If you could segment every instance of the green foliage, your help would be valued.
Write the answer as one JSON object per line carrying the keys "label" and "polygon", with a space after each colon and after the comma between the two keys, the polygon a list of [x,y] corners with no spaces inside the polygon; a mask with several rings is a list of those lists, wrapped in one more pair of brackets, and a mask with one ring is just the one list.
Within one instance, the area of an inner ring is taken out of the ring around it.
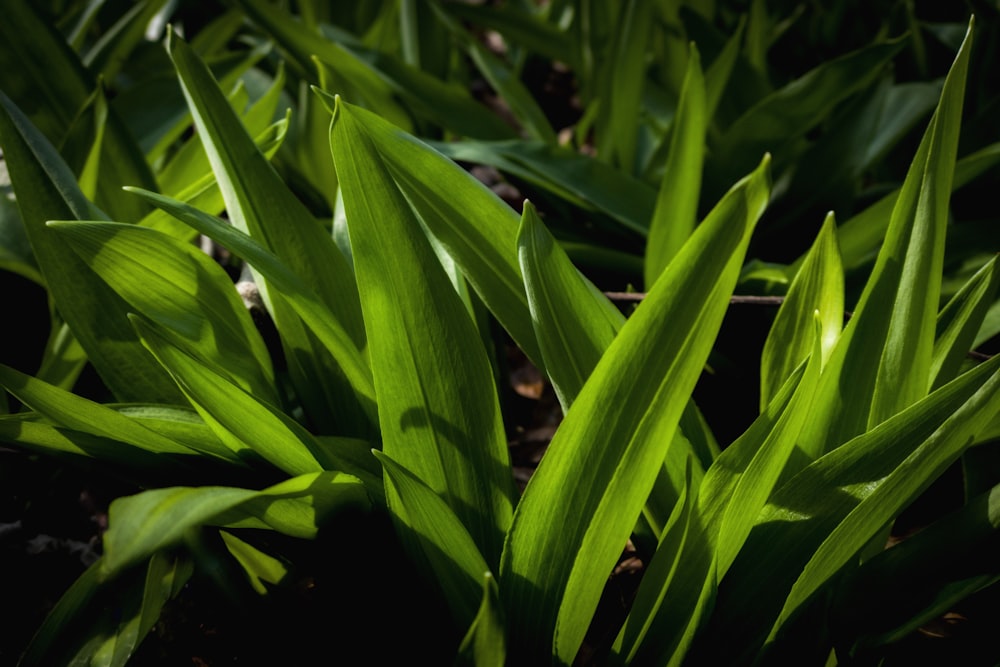
{"label": "green foliage", "polygon": [[[558,1],[477,5],[453,2],[287,3],[245,0],[206,20],[181,3],[52,2],[40,10],[15,0],[0,24],[0,176],[0,265],[3,275],[44,287],[48,317],[34,368],[3,349],[0,442],[24,454],[115,474],[131,489],[111,502],[101,557],[63,594],[21,657],[21,664],[126,664],[187,581],[206,576],[228,595],[277,600],[307,561],[315,567],[355,522],[392,525],[385,556],[415,587],[387,583],[371,592],[386,610],[414,603],[451,612],[419,622],[428,654],[453,656],[456,664],[899,664],[894,651],[915,630],[975,594],[995,597],[999,478],[992,466],[1000,402],[1000,362],[969,351],[1000,333],[994,214],[955,190],[990,187],[1000,155],[991,115],[999,96],[971,82],[996,73],[981,50],[1000,29],[995,8],[933,24],[904,1],[860,32],[846,14],[783,13],[776,2],[730,3]],[[559,424],[523,493],[517,493],[508,443],[516,431],[503,352],[516,346],[543,373],[559,401],[548,416]],[[966,497],[914,538],[885,550],[892,528],[946,477],[965,470]],[[616,619],[602,614],[609,578],[627,548],[643,562],[644,576]],[[759,342],[732,319],[747,296],[766,322]],[[371,617],[371,636],[392,645],[403,630]],[[606,293],[648,289],[626,310]],[[336,639],[360,651],[379,651],[345,632]],[[56,5],[70,6],[62,23],[45,18]],[[702,389],[715,379],[727,388],[720,398]],[[572,74],[572,91],[545,93]],[[497,195],[514,191],[521,214]],[[842,48],[824,30],[852,37]],[[79,381],[88,364],[100,382]]]}

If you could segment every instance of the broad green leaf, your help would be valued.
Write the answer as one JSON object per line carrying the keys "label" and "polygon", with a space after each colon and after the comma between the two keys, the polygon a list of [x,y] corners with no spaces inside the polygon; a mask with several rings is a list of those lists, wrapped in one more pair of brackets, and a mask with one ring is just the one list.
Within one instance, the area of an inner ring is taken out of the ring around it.
{"label": "broad green leaf", "polygon": [[112,502],[109,511],[109,527],[104,536],[104,556],[101,567],[101,576],[106,579],[156,552],[181,542],[187,532],[202,526],[230,522],[238,515],[244,515],[283,533],[296,537],[309,538],[314,537],[323,521],[341,508],[367,506],[367,497],[360,482],[352,476],[337,472],[320,472],[296,477],[259,491],[230,487],[175,487],[151,490],[136,495],[119,498]]}
{"label": "broad green leaf", "polygon": [[213,239],[255,267],[283,295],[291,307],[339,365],[353,389],[356,401],[367,418],[373,423],[377,422],[373,383],[369,366],[341,324],[323,304],[309,285],[273,254],[244,233],[214,217],[184,203],[146,191],[130,189],[133,193],[145,198],[155,205],[198,231]]}
{"label": "broad green leaf", "polygon": [[161,484],[183,480],[191,484],[204,483],[227,472],[205,456],[195,456],[195,451],[189,451],[186,455],[165,455],[160,450],[124,445],[121,439],[104,437],[51,425],[30,414],[0,415],[0,441],[22,450],[70,465],[85,468],[99,466],[101,470],[118,476],[132,483]]}
{"label": "broad green leaf", "polygon": [[936,322],[936,334],[931,368],[932,390],[957,377],[968,350],[972,349],[974,341],[989,307],[995,300],[1000,282],[1000,275],[996,270],[996,258],[994,257],[971,277],[940,312]]}
{"label": "broad green leaf", "polygon": [[[380,160],[422,223],[454,260],[486,305],[530,359],[540,366],[542,362],[533,330],[516,254],[517,214],[481,183],[454,163],[411,136],[372,114],[352,106],[351,111],[353,122],[377,151]],[[332,98],[318,91],[332,111],[335,105]]]}
{"label": "broad green leaf", "polygon": [[194,568],[191,560],[184,555],[153,554],[145,565],[137,565],[110,582],[101,580],[102,559],[91,565],[74,583],[51,610],[18,663],[26,667],[57,664],[76,665],[99,665],[103,667],[123,667],[158,619],[165,603],[179,593],[192,575]]}
{"label": "broad green leaf", "polygon": [[454,512],[440,496],[411,472],[385,454],[374,450],[375,456],[383,466],[387,494],[390,499],[390,511],[402,540],[417,560],[440,586],[457,625],[467,627],[475,621],[482,597],[482,577],[491,571],[469,532]]}
{"label": "broad green leaf", "polygon": [[74,177],[52,146],[5,95],[0,92],[0,140],[27,234],[47,286],[60,312],[103,380],[119,400],[178,402],[181,398],[170,380],[142,348],[124,316],[130,308],[44,223],[51,219],[103,219],[103,214],[80,193]]}
{"label": "broad green leaf", "polygon": [[[300,273],[361,349],[364,345],[364,327],[353,273],[327,231],[287,187],[248,136],[207,68],[185,42],[172,33],[168,38],[167,48],[180,77],[182,86],[226,204],[228,217],[236,227],[255,238],[287,264],[304,267]],[[320,344],[312,337],[288,304],[285,296],[269,289],[266,279],[259,277],[258,286],[279,331],[298,396],[306,404],[308,417],[323,429],[346,428],[354,435],[366,434],[368,429],[362,414],[349,408],[357,400],[343,376],[343,371],[334,364]]]}
{"label": "broad green leaf", "polygon": [[626,319],[601,292],[573,266],[568,257],[542,223],[530,202],[526,201],[517,238],[518,254],[534,326],[546,369],[563,409],[568,409]]}
{"label": "broad green leaf", "polygon": [[700,63],[700,54],[692,43],[688,59],[688,67],[674,119],[664,173],[650,225],[645,253],[644,282],[648,290],[668,263],[683,245],[694,229],[697,219],[706,134],[709,118],[707,110],[705,82]]}
{"label": "broad green leaf", "polygon": [[[720,585],[716,611],[702,647],[717,665],[735,661],[734,651],[755,655],[785,607],[789,613],[834,574],[943,471],[948,464],[956,459],[994,414],[1000,400],[999,359],[979,366],[893,417],[810,464],[776,491],[759,517],[741,553]],[[738,611],[752,604],[756,613],[750,618]],[[809,561],[815,561],[807,575],[802,571]],[[725,645],[721,644],[719,633],[724,633]],[[794,585],[796,589],[794,598],[789,597]]]}
{"label": "broad green leaf", "polygon": [[506,659],[506,641],[503,614],[500,605],[498,586],[491,572],[483,574],[482,599],[479,609],[462,642],[455,662],[456,666],[485,667],[504,667]]}
{"label": "broad green leaf", "polygon": [[941,474],[965,450],[1000,407],[1000,383],[993,376],[976,395],[946,420],[938,430],[903,460],[888,476],[875,483],[852,485],[861,501],[828,535],[806,564],[786,599],[781,613],[771,633],[773,637],[787,619],[844,566],[848,564],[867,544]]}
{"label": "broad green leaf", "polygon": [[130,316],[145,345],[170,374],[204,420],[221,440],[242,458],[255,453],[290,475],[303,474],[324,469],[317,457],[322,457],[321,448],[305,429],[274,406],[261,401],[247,392],[234,382],[222,371],[199,356],[190,343],[170,330],[136,316]]}
{"label": "broad green leaf", "polygon": [[520,656],[552,655],[556,661],[573,662],[606,580],[645,502],[719,327],[740,268],[753,226],[763,210],[769,194],[766,157],[757,171],[736,185],[706,218],[608,348],[563,421],[517,507],[501,560],[501,592],[506,608],[520,610],[511,620],[509,647]]}
{"label": "broad green leaf", "polygon": [[821,326],[821,348],[824,363],[828,360],[843,327],[844,309],[844,279],[837,242],[835,223],[831,212],[827,217],[822,228],[793,281],[771,327],[761,355],[761,408],[768,404],[796,367],[810,355],[814,344],[810,331],[816,312]]}
{"label": "broad green leaf", "polygon": [[[465,307],[451,285],[416,216],[383,161],[378,148],[357,118],[364,112],[338,100],[330,132],[330,143],[342,190],[369,345],[384,452],[405,467],[445,499],[471,535],[489,564],[496,566],[511,513],[513,490],[507,446],[492,371],[475,327]],[[390,508],[395,508],[394,498],[389,496]],[[478,575],[475,580],[478,601]]]}
{"label": "broad green leaf", "polygon": [[67,236],[72,246],[94,271],[141,315],[179,333],[191,342],[200,357],[224,370],[233,382],[260,400],[274,404],[279,402],[269,353],[251,318],[224,269],[198,248],[147,228],[113,223],[53,223],[49,225]]}
{"label": "broad green leaf", "polygon": [[[824,370],[814,414],[803,431],[801,446],[808,456],[817,457],[875,425],[926,395],[933,379],[930,374],[941,281],[948,199],[950,193],[966,72],[971,44],[971,32],[946,79],[940,103],[920,144],[893,212],[887,237],[867,285]],[[850,382],[851,391],[843,392],[843,382]]]}
{"label": "broad green leaf", "polygon": [[220,458],[243,465],[242,461],[216,437],[209,426],[204,422],[192,407],[169,406],[160,404],[107,404],[106,407],[113,409],[159,434],[185,446],[193,451]]}
{"label": "broad green leaf", "polygon": [[641,235],[648,234],[649,223],[656,201],[656,191],[643,182],[594,158],[588,157],[562,147],[551,147],[537,142],[515,141],[484,142],[468,141],[432,144],[435,149],[455,160],[486,164],[544,189],[569,202],[586,210],[596,210],[609,216],[630,230]]}

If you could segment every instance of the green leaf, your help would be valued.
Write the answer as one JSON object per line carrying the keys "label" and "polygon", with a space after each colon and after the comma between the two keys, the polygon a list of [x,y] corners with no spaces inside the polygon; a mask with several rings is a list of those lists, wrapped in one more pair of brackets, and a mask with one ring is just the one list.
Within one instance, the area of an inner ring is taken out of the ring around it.
{"label": "green leaf", "polygon": [[[1000,358],[967,373],[883,423],[810,464],[777,490],[761,514],[741,553],[720,585],[715,615],[702,647],[716,664],[728,664],[737,659],[735,653],[754,656],[780,618],[788,617],[887,525],[908,504],[953,462],[988,423],[1000,405]],[[750,618],[738,611],[751,603],[756,613]]]}
{"label": "green leaf", "polygon": [[996,256],[970,278],[940,312],[936,322],[936,334],[931,369],[932,389],[936,389],[957,376],[968,352],[971,348],[989,308],[995,301],[1000,282],[1000,275],[996,270]]}
{"label": "green leaf", "polygon": [[757,171],[734,187],[708,216],[613,341],[564,419],[517,507],[501,561],[501,592],[506,608],[520,611],[511,621],[509,646],[521,656],[551,655],[562,662],[572,663],[608,576],[645,502],[719,327],[740,268],[753,226],[765,207],[769,192],[766,157]]}
{"label": "green leaf", "polygon": [[0,92],[0,139],[3,143],[4,157],[14,187],[27,234],[46,284],[61,314],[105,383],[119,400],[177,402],[181,398],[170,380],[142,348],[125,317],[130,308],[44,223],[51,219],[101,219],[105,217],[81,193],[72,174],[52,146],[5,95]]}
{"label": "green leaf", "polygon": [[446,2],[441,5],[450,14],[478,25],[495,30],[505,37],[509,43],[525,48],[548,59],[562,62],[574,67],[577,50],[569,33],[552,23],[541,20],[511,5],[500,7],[451,2]]}
{"label": "green leaf", "polygon": [[245,260],[269,280],[274,288],[279,291],[316,338],[339,365],[353,391],[353,400],[344,409],[356,402],[366,417],[373,423],[377,422],[374,387],[369,366],[341,324],[323,304],[313,290],[295,273],[272,253],[241,231],[193,207],[161,195],[136,189],[130,191],[145,198],[161,209],[214,240]]}
{"label": "green leaf", "polygon": [[269,352],[224,269],[198,248],[147,228],[113,223],[50,223],[49,226],[66,235],[72,246],[88,265],[139,314],[182,335],[191,342],[201,358],[223,370],[233,382],[259,399],[273,404],[279,404]]}
{"label": "green leaf", "polygon": [[998,554],[996,535],[1000,525],[1000,487],[995,487],[971,501],[963,508],[940,519],[930,526],[866,561],[839,590],[832,606],[831,619],[843,643],[850,646],[851,653],[900,640],[920,627],[950,610],[963,598],[998,580],[995,564]]}
{"label": "green leaf", "polygon": [[219,531],[226,548],[243,568],[254,590],[261,595],[266,595],[268,591],[266,584],[277,585],[288,575],[289,569],[282,561],[267,554],[226,531]]}
{"label": "green leaf", "polygon": [[792,282],[766,339],[761,356],[761,409],[768,404],[796,367],[811,354],[814,343],[810,326],[818,312],[821,329],[821,349],[824,363],[828,360],[843,327],[844,311],[844,279],[837,242],[835,223],[831,212],[827,217],[821,230]]}
{"label": "green leaf", "polygon": [[455,663],[456,667],[462,665],[478,667],[503,667],[506,659],[506,643],[503,616],[500,606],[498,587],[492,573],[486,572],[483,576],[483,584],[482,601],[476,616],[462,642]]}
{"label": "green leaf", "polygon": [[[891,220],[892,212],[900,192],[896,190],[874,203],[839,226],[838,232],[846,272],[859,269],[875,257]],[[994,143],[957,161],[954,173],[953,187],[957,189],[969,183],[977,177],[1000,163],[1000,143]]]}
{"label": "green leaf", "polygon": [[320,470],[324,467],[317,458],[322,456],[322,449],[305,429],[275,407],[261,401],[245,391],[217,368],[199,356],[190,343],[170,330],[133,315],[132,320],[144,344],[168,371],[194,407],[223,443],[242,457],[258,455],[289,474],[303,474]]}
{"label": "green leaf", "polygon": [[[369,112],[350,106],[353,122],[377,151],[379,159],[424,226],[441,244],[491,311],[521,348],[537,365],[541,365],[541,357],[535,337],[516,255],[517,214],[491,191],[460,167],[416,139]],[[335,102],[318,91],[332,111]]]}
{"label": "green leaf", "polygon": [[376,450],[374,454],[383,467],[390,508],[397,531],[417,561],[440,586],[457,625],[467,627],[475,621],[482,597],[481,582],[484,574],[489,574],[490,568],[473,539],[456,514],[440,496],[411,472],[388,456]]}
{"label": "green leaf", "polygon": [[672,125],[670,142],[664,172],[650,226],[645,253],[644,282],[648,290],[664,268],[683,245],[694,229],[697,219],[706,134],[709,117],[707,111],[705,80],[701,68],[699,51],[692,43],[680,99]]}
{"label": "green leaf", "polygon": [[472,320],[445,273],[420,224],[358,116],[365,112],[338,101],[330,133],[330,144],[341,185],[370,350],[384,451],[443,497],[468,530],[486,559],[495,567],[510,518],[513,490],[507,446],[492,371]]}
{"label": "green leaf", "polygon": [[[394,92],[406,100],[408,107],[432,121],[458,134],[487,139],[509,138],[515,133],[498,117],[474,100],[464,88],[448,84],[423,71],[410,66],[392,55],[366,47],[356,39],[340,31],[328,30],[325,37],[310,30],[303,30],[301,24],[286,13],[260,0],[239,0],[239,4],[251,19],[269,33],[304,73],[313,71],[312,56],[316,57],[344,77],[350,77],[352,85],[363,86],[363,80],[371,74],[356,75],[360,66],[375,74]],[[339,63],[347,63],[343,69]]]}
{"label": "green leaf", "polygon": [[[862,296],[827,364],[813,416],[804,429],[801,445],[806,454],[815,458],[871,427],[925,396],[930,388],[935,325],[939,305],[947,213],[971,40],[970,32],[947,77],[939,104],[918,149],[893,212],[887,237]],[[851,391],[843,392],[843,382],[850,382]]]}
{"label": "green leaf", "polygon": [[612,164],[629,174],[635,173],[639,123],[636,115],[641,106],[644,85],[646,80],[647,48],[651,38],[654,15],[654,4],[640,0],[626,0],[623,7],[618,8],[619,16],[614,33],[614,40],[606,61],[602,64],[599,96],[601,105],[596,127],[597,154],[602,161]]}
{"label": "green leaf", "polygon": [[546,370],[564,410],[568,409],[626,319],[603,294],[573,266],[566,254],[543,225],[530,202],[526,202],[517,239],[518,253],[533,323]]}
{"label": "green leaf", "polygon": [[711,148],[711,155],[705,173],[713,175],[713,188],[728,182],[735,176],[745,172],[763,151],[770,151],[783,161],[790,152],[790,147],[836,108],[837,103],[867,88],[884,67],[906,44],[906,39],[902,38],[869,46],[824,63],[760,101],[734,122]]}
{"label": "green leaf", "polygon": [[57,664],[123,667],[158,619],[165,603],[179,593],[193,573],[193,564],[188,557],[155,553],[144,566],[137,566],[109,582],[101,579],[102,559],[91,565],[76,581],[51,610],[18,664],[27,667]]}
{"label": "green leaf", "polygon": [[190,448],[150,429],[126,415],[108,407],[91,401],[0,364],[0,384],[22,402],[58,426],[126,443],[143,450],[159,454],[174,455],[188,455],[193,453]]}
{"label": "green leaf", "polygon": [[[797,418],[788,414],[788,407],[795,396],[806,368],[802,364],[791,376],[773,400],[743,434],[720,454],[706,472],[698,489],[697,502],[691,504],[685,526],[672,522],[681,520],[672,516],[665,534],[640,585],[634,607],[622,630],[616,650],[630,662],[655,664],[676,663],[685,656],[694,636],[714,603],[717,586],[717,551],[723,522],[734,491],[751,463],[769,439],[773,440],[778,424]],[[679,502],[692,491],[686,487]],[[677,545],[675,538],[685,540]],[[674,513],[680,512],[679,506],[675,506]]]}
{"label": "green leaf", "polygon": [[175,487],[151,490],[136,495],[119,498],[112,502],[109,511],[109,527],[104,536],[104,556],[100,570],[102,578],[106,579],[154,553],[181,542],[187,532],[205,525],[236,524],[236,518],[254,518],[258,527],[269,527],[295,537],[314,538],[323,521],[335,511],[348,507],[367,506],[367,497],[360,482],[352,476],[337,472],[321,472],[299,476],[260,491],[229,487]]}
{"label": "green leaf", "polygon": [[628,229],[641,235],[648,234],[649,223],[656,201],[656,192],[643,182],[598,160],[561,147],[548,146],[538,142],[514,140],[510,141],[484,142],[470,141],[432,144],[435,149],[455,160],[491,165],[504,172],[542,188],[571,203],[584,209],[604,213]]}
{"label": "green leaf", "polygon": [[[178,71],[183,89],[225,200],[228,217],[236,227],[255,238],[287,264],[304,267],[300,274],[339,321],[359,348],[364,346],[364,327],[353,273],[329,234],[281,180],[247,134],[209,71],[187,44],[171,33],[166,47]],[[346,427],[355,435],[366,434],[368,429],[363,416],[350,409],[342,410],[356,401],[339,368],[328,357],[324,349],[307,331],[282,295],[269,289],[266,279],[259,276],[258,286],[279,331],[298,396],[306,405],[309,418],[325,429]]]}

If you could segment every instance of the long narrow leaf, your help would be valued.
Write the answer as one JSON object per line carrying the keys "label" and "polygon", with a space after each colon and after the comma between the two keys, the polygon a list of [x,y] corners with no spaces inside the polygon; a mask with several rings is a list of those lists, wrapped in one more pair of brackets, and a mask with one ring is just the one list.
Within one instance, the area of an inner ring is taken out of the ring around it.
{"label": "long narrow leaf", "polygon": [[[574,659],[607,578],[648,495],[684,407],[711,346],[731,294],[752,229],[768,198],[767,159],[756,172],[733,188],[708,217],[607,350],[564,420],[517,507],[501,564],[501,590],[506,608],[519,610],[510,625],[510,647],[522,656],[550,655],[568,664]],[[711,280],[704,280],[705,267],[713,267]]]}
{"label": "long narrow leaf", "polygon": [[768,334],[761,356],[761,407],[766,406],[798,365],[810,355],[814,342],[808,333],[815,315],[818,311],[821,330],[821,348],[824,362],[828,359],[843,327],[844,307],[844,278],[838,250],[833,215],[829,214],[804,262],[795,276]]}
{"label": "long narrow leaf", "polygon": [[[378,157],[422,222],[455,262],[490,310],[533,362],[540,366],[542,362],[531,320],[516,255],[517,214],[481,183],[458,166],[413,137],[365,110],[351,107],[352,119],[378,152]],[[334,109],[335,101],[320,92],[329,107]]]}
{"label": "long narrow leaf", "polygon": [[398,500],[392,506],[393,519],[400,525],[403,540],[416,546],[424,564],[441,587],[458,627],[467,627],[474,622],[482,598],[481,579],[490,569],[469,533],[443,499],[411,472],[384,454],[376,451],[375,455],[384,468],[387,491]]}
{"label": "long narrow leaf", "polygon": [[[918,149],[893,212],[887,238],[855,312],[839,340],[825,370],[813,418],[804,430],[801,446],[812,457],[818,456],[882,421],[928,393],[932,380],[930,373],[941,280],[947,210],[971,39],[970,31],[945,82],[941,100]],[[852,390],[845,392],[842,388],[844,382],[849,382]]]}
{"label": "long narrow leaf", "polygon": [[323,472],[299,476],[260,491],[229,487],[176,487],[152,490],[113,501],[109,511],[109,529],[104,535],[104,556],[101,568],[102,577],[108,577],[155,552],[180,542],[188,531],[202,526],[229,522],[236,514],[245,513],[282,532],[297,537],[314,537],[321,523],[333,512],[345,507],[367,507],[367,497],[360,482],[351,476],[336,472]]}
{"label": "long narrow leaf", "polygon": [[513,491],[506,441],[491,369],[471,318],[449,281],[415,214],[398,188],[364,126],[357,119],[361,111],[339,101],[335,109],[329,140],[341,184],[368,336],[384,451],[442,496],[469,531],[485,558],[496,568],[504,535],[510,520]]}
{"label": "long narrow leaf", "polygon": [[179,333],[192,342],[202,357],[221,368],[241,387],[265,402],[279,404],[269,353],[249,314],[224,270],[208,256],[192,245],[140,226],[109,223],[50,223],[50,226],[66,236],[86,263],[141,315]]}
{"label": "long narrow leaf", "polygon": [[377,419],[371,371],[366,361],[341,324],[323,304],[307,283],[272,253],[241,231],[194,207],[161,195],[137,189],[130,189],[134,193],[147,199],[155,205],[203,234],[212,238],[252,265],[272,283],[327,351],[336,361],[353,390],[354,397],[367,419],[374,423]]}
{"label": "long narrow leaf", "polygon": [[125,317],[130,308],[127,303],[116,294],[51,230],[44,225],[48,219],[101,219],[105,217],[81,193],[72,174],[53,147],[4,94],[0,92],[0,140],[28,237],[47,286],[63,317],[106,384],[119,400],[179,402],[180,396],[168,378],[141,346]]}
{"label": "long narrow leaf", "polygon": [[[187,44],[171,33],[168,38],[167,49],[178,71],[183,89],[225,200],[228,215],[233,224],[259,241],[287,264],[308,267],[302,273],[305,280],[334,314],[359,348],[364,346],[364,331],[359,302],[352,271],[324,228],[286,186],[248,136],[207,68]],[[339,368],[329,360],[323,349],[310,335],[282,296],[269,290],[266,279],[261,277],[258,284],[279,330],[299,396],[307,404],[309,417],[325,428],[346,426],[357,434],[367,433],[366,426],[352,410],[337,410],[356,401]]]}
{"label": "long narrow leaf", "polygon": [[688,60],[688,67],[672,126],[670,142],[664,172],[650,226],[644,261],[644,283],[649,289],[672,258],[681,248],[694,229],[697,219],[706,134],[709,117],[707,109],[705,80],[701,69],[699,53],[692,43]]}

